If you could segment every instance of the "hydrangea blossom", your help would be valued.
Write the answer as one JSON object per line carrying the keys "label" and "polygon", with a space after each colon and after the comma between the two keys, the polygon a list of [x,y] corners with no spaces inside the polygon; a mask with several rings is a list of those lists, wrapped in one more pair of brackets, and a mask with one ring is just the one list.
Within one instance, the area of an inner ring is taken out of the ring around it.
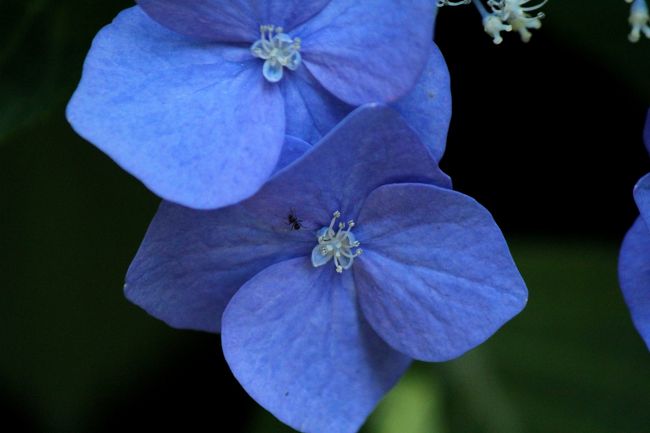
{"label": "hydrangea blossom", "polygon": [[[634,323],[650,350],[650,173],[639,180],[634,189],[634,198],[640,211],[640,215],[636,220],[626,235],[621,248],[619,260],[619,278],[622,291]],[[647,116],[644,137],[646,146],[650,151],[650,110]]]}
{"label": "hydrangea blossom", "polygon": [[[121,12],[112,23],[99,32],[85,62],[82,79],[68,107],[67,117],[77,132],[97,146],[161,197],[194,208],[214,208],[235,203],[255,193],[274,171],[286,134],[313,144],[357,105],[368,102],[395,102],[414,88],[425,66],[445,71],[444,64],[431,40],[436,5],[430,0],[315,0],[306,2],[295,0],[140,0],[137,6]],[[423,102],[439,94],[430,88],[441,91],[440,104],[449,99],[425,74],[418,85],[421,93],[399,102],[407,113],[437,113]],[[432,146],[441,146],[443,131],[428,137],[431,125],[415,121],[413,127],[424,126],[423,133]],[[450,114],[448,109],[433,117],[443,124]]]}
{"label": "hydrangea blossom", "polygon": [[[480,344],[524,307],[528,293],[501,233],[490,214],[474,200],[450,189],[450,182],[428,150],[395,111],[380,104],[360,107],[308,152],[281,170],[250,199],[232,206],[210,211],[197,211],[163,201],[126,276],[125,296],[171,326],[222,333],[223,352],[236,378],[256,401],[289,426],[304,432],[345,433],[356,431],[384,394],[394,385],[413,359],[438,362],[451,359]],[[295,147],[307,146],[293,138]]]}

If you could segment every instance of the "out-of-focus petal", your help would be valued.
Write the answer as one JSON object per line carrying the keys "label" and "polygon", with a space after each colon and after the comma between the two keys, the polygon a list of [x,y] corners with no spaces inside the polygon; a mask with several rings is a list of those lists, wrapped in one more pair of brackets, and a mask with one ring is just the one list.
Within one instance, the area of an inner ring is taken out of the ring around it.
{"label": "out-of-focus petal", "polygon": [[639,217],[628,232],[622,244],[619,260],[619,278],[622,291],[627,305],[628,305],[634,324],[650,350],[650,232],[645,221]]}
{"label": "out-of-focus petal", "polygon": [[358,309],[350,273],[337,274],[329,267],[314,269],[307,256],[276,264],[261,272],[243,286],[231,300],[224,314],[222,343],[225,356],[235,376],[250,395],[280,420],[300,431],[315,433],[355,433],[383,395],[393,386],[409,365],[410,360],[387,346],[368,325]]}
{"label": "out-of-focus petal", "polygon": [[650,226],[650,173],[648,173],[639,180],[635,186],[633,193],[636,204],[640,211],[642,217]]}
{"label": "out-of-focus petal", "polygon": [[81,82],[67,109],[67,117],[77,132],[102,150],[161,197],[193,208],[214,208],[234,203],[254,194],[270,175],[277,162],[284,138],[284,108],[281,90],[263,80],[258,62],[241,62],[242,49],[233,49],[213,43],[198,44],[157,24],[136,7],[124,11],[98,34],[87,57]]}
{"label": "out-of-focus petal", "polygon": [[431,361],[442,361],[454,358],[482,343],[523,308],[527,300],[527,289],[513,261],[501,232],[487,210],[463,194],[429,185],[401,184],[380,187],[369,196],[359,217],[355,233],[365,253],[355,261],[353,269],[361,307],[367,319],[380,336],[394,348],[416,359]]}
{"label": "out-of-focus petal", "polygon": [[430,149],[436,160],[440,161],[445,151],[447,134],[451,117],[451,97],[449,73],[444,59],[438,47],[433,43],[428,61],[414,89],[392,105],[405,119],[409,125],[417,132],[420,138]]}
{"label": "out-of-focus petal", "polygon": [[138,0],[138,4],[155,20],[178,33],[208,40],[226,42],[245,42],[252,43],[260,37],[259,25],[265,25],[281,26],[286,30],[290,30],[320,12],[331,0],[207,0]]}
{"label": "out-of-focus petal", "polygon": [[294,32],[292,36],[302,38],[302,54],[304,64],[327,89],[347,103],[357,105],[369,102],[393,102],[410,91],[415,84],[427,60],[430,49],[435,9],[435,2],[430,0],[332,0],[325,9]]}

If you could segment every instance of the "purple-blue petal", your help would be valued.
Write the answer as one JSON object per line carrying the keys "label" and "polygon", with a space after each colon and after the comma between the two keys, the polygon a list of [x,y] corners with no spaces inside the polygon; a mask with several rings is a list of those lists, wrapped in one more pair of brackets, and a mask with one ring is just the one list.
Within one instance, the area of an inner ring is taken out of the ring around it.
{"label": "purple-blue petal", "polygon": [[633,191],[634,199],[640,211],[642,217],[646,222],[646,224],[650,224],[650,173],[648,173],[639,180],[635,186]]}
{"label": "purple-blue petal", "polygon": [[241,62],[241,56],[247,50],[230,48],[214,43],[199,43],[165,29],[145,15],[140,8],[136,7],[124,11],[97,35],[85,63],[82,79],[67,109],[67,117],[77,132],[102,150],[161,197],[193,208],[214,208],[235,203],[255,193],[271,174],[277,162],[284,138],[284,106],[280,90],[263,79],[257,62]]}
{"label": "purple-blue petal", "polygon": [[312,145],[316,143],[333,128],[349,113],[355,108],[338,99],[327,90],[304,68],[300,68],[294,72],[289,73],[280,83],[283,93],[285,103],[286,123],[286,134],[301,138]]}
{"label": "purple-blue petal", "polygon": [[[373,105],[360,108],[350,115],[318,144],[292,164],[283,168],[254,196],[236,205],[212,211],[198,211],[167,203],[161,205],[127,274],[126,296],[153,315],[176,327],[218,331],[220,326],[219,319],[227,301],[243,283],[268,266],[293,257],[308,257],[316,243],[316,231],[328,224],[334,211],[339,209],[346,219],[355,218],[369,192],[385,183],[408,182],[424,182],[449,187],[449,178],[442,173],[426,148],[395,111],[387,107]],[[292,230],[288,217],[291,212],[302,222],[301,230]],[[288,146],[305,146],[300,141],[288,139]]]}
{"label": "purple-blue petal", "polygon": [[[445,61],[438,47],[432,43],[428,62],[414,88],[391,106],[402,115],[410,127],[414,129],[420,138],[430,149],[433,155],[438,161],[442,158],[446,145],[446,138],[451,116],[451,98],[449,74]],[[301,67],[293,76],[281,81],[285,103],[287,122],[286,128],[287,134],[299,137],[308,142],[314,144],[328,132],[354,108],[335,97],[320,85],[310,73]]]}
{"label": "purple-blue petal", "polygon": [[443,156],[446,146],[447,133],[451,117],[451,97],[449,73],[444,58],[436,45],[432,44],[429,59],[415,87],[406,95],[392,105],[406,120],[409,125],[416,131],[421,139],[430,149],[434,157],[439,161]]}
{"label": "purple-blue petal", "polygon": [[144,239],[126,275],[125,295],[128,299],[146,310],[149,314],[166,322],[172,327],[216,332],[220,331],[222,314],[230,299],[243,283],[268,266],[289,258],[307,256],[315,243],[313,233],[292,230],[287,218],[292,209],[279,200],[262,201],[248,200],[243,204],[212,211],[201,211],[190,209],[167,202],[163,202],[148,229]]}
{"label": "purple-blue petal", "polygon": [[332,0],[328,6],[292,34],[302,38],[301,52],[304,66],[332,93],[349,104],[358,105],[369,102],[392,102],[411,91],[426,63],[430,48],[435,10],[435,2],[431,0]]}
{"label": "purple-blue petal", "polygon": [[459,356],[483,342],[524,308],[527,300],[527,289],[514,263],[502,234],[489,212],[472,199],[460,193],[430,185],[414,184],[381,186],[369,196],[358,219],[355,233],[365,252],[354,262],[353,270],[362,310],[375,331],[392,347],[416,359],[428,361],[445,361]]}
{"label": "purple-blue petal", "polygon": [[286,135],[281,155],[275,168],[275,172],[277,172],[289,165],[307,152],[312,146],[308,143],[296,137]]}
{"label": "purple-blue petal", "polygon": [[307,256],[280,263],[266,269],[247,282],[231,300],[223,316],[222,345],[226,359],[235,376],[250,395],[280,420],[299,431],[313,433],[355,433],[381,398],[397,381],[409,365],[410,359],[388,347],[367,324],[358,308],[352,278],[349,273],[337,274],[329,267],[314,269]]}
{"label": "purple-blue petal", "polygon": [[276,174],[272,180],[263,187],[256,197],[261,200],[282,200],[301,214],[308,226],[316,230],[329,223],[333,211],[339,210],[345,219],[355,218],[368,194],[377,187],[389,183],[415,182],[430,183],[449,188],[450,180],[438,167],[437,163],[415,133],[393,109],[383,105],[369,104],[356,110],[349,115],[311,150],[295,163]]}
{"label": "purple-blue petal", "polygon": [[650,232],[645,221],[639,217],[628,232],[622,244],[619,259],[619,279],[624,298],[629,308],[634,324],[650,350]]}
{"label": "purple-blue petal", "polygon": [[328,4],[330,0],[208,0],[138,0],[138,4],[155,20],[178,33],[207,40],[226,42],[245,42],[252,43],[260,37],[260,25],[269,25],[280,26],[289,31],[317,14]]}

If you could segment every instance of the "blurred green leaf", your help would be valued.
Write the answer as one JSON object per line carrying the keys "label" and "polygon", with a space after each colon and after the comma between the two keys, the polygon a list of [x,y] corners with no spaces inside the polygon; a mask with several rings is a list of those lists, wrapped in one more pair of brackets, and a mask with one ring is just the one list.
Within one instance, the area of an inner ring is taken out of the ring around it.
{"label": "blurred green leaf", "polygon": [[42,0],[3,0],[0,4],[0,25],[4,35],[0,45],[0,146],[12,134],[53,114],[62,112],[80,77],[83,60],[94,35],[121,10],[134,3],[125,0],[102,2],[87,0],[64,0],[60,1]]}
{"label": "blurred green leaf", "polygon": [[[637,43],[630,43],[627,38],[630,30],[628,20],[630,5],[622,0],[550,0],[542,9],[546,16],[543,20],[543,28],[537,32],[549,32],[559,41],[573,47],[582,54],[586,53],[592,56],[595,68],[604,66],[619,77],[622,87],[626,87],[642,101],[650,105],[650,40],[643,38]],[[549,52],[547,58],[539,60],[548,64],[553,61],[553,53]],[[598,98],[599,89],[594,88],[594,98]],[[563,65],[557,65],[560,69]]]}

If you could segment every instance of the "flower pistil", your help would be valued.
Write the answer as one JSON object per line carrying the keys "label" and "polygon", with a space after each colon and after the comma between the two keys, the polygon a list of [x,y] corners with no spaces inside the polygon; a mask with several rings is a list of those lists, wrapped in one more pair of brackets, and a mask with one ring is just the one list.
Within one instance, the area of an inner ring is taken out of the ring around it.
{"label": "flower pistil", "polygon": [[282,79],[284,66],[292,71],[297,69],[301,63],[302,59],[300,54],[301,42],[301,38],[292,38],[284,32],[283,28],[270,25],[261,25],[260,30],[261,38],[253,43],[250,49],[252,56],[265,60],[263,68],[263,76],[270,82],[276,83]]}
{"label": "flower pistil", "polygon": [[311,258],[313,266],[318,267],[324,265],[333,259],[336,268],[336,272],[341,273],[351,267],[355,258],[361,254],[360,243],[350,231],[355,225],[354,221],[350,220],[347,224],[347,230],[345,223],[339,222],[338,227],[338,231],[334,231],[334,225],[336,221],[341,215],[339,211],[335,211],[329,227],[324,227],[317,232],[318,245],[316,245],[312,251]]}

